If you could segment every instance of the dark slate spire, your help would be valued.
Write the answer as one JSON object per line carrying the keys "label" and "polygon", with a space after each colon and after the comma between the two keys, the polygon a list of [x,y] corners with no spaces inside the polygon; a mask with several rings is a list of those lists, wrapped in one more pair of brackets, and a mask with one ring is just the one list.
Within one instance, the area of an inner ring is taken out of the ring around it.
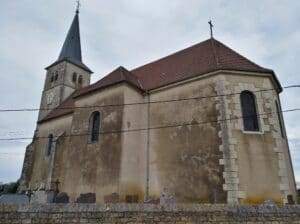
{"label": "dark slate spire", "polygon": [[59,56],[58,60],[61,60],[67,58],[71,60],[73,60],[72,59],[77,61],[82,62],[81,46],[80,39],[79,19],[79,15],[77,10],[71,26],[68,33]]}
{"label": "dark slate spire", "polygon": [[79,17],[79,11],[77,7],[76,13],[64,43],[57,61],[48,67],[46,69],[50,67],[63,61],[67,61],[76,65],[92,73],[92,71],[82,62],[81,43],[80,38]]}

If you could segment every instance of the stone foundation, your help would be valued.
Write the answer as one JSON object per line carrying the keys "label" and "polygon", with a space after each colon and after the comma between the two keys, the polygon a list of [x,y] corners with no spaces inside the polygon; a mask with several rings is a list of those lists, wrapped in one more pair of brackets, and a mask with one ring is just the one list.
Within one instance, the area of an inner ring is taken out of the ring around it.
{"label": "stone foundation", "polygon": [[27,223],[25,224],[37,223],[42,224],[47,223],[51,224],[58,223],[70,223],[68,224],[89,223],[93,224],[100,223],[112,224],[115,223],[158,223],[162,224],[167,223],[187,224],[198,223],[243,223],[247,224],[258,223],[272,223],[280,224],[286,223],[293,224],[300,223],[300,206],[287,206],[279,208],[275,206],[253,206],[249,207],[241,206],[215,205],[200,205],[192,204],[164,206],[145,204],[120,204],[108,205],[86,204],[73,204],[61,205],[50,204],[46,205],[16,206],[8,206],[0,205],[0,224],[14,223],[16,224]]}

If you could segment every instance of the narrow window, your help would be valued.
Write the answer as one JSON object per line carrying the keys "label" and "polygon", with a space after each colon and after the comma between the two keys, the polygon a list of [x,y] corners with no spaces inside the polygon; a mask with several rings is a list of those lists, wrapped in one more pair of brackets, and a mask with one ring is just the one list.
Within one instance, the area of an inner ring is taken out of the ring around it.
{"label": "narrow window", "polygon": [[55,75],[55,81],[59,80],[58,79],[58,72],[56,70]]}
{"label": "narrow window", "polygon": [[90,142],[97,142],[99,138],[100,128],[100,113],[97,111],[93,113],[90,118]]}
{"label": "narrow window", "polygon": [[80,85],[82,85],[83,81],[83,79],[81,75],[80,75],[78,79],[79,86]]}
{"label": "narrow window", "polygon": [[77,80],[77,73],[74,72],[72,77],[72,81],[75,83]]}
{"label": "narrow window", "polygon": [[280,107],[277,101],[275,101],[276,106],[276,110],[279,124],[280,128],[280,130],[282,138],[286,137],[284,135],[283,120]]}
{"label": "narrow window", "polygon": [[255,97],[253,93],[249,91],[243,91],[241,94],[241,103],[243,120],[244,126],[244,130],[247,131],[259,131],[259,126],[257,113],[256,108],[256,101]]}
{"label": "narrow window", "polygon": [[50,82],[53,83],[54,81],[54,77],[55,76],[51,75]]}
{"label": "narrow window", "polygon": [[53,145],[53,136],[51,133],[48,137],[47,151],[47,155],[48,157],[51,153]]}
{"label": "narrow window", "polygon": [[287,200],[289,205],[294,205],[295,203],[293,196],[294,195],[287,195]]}

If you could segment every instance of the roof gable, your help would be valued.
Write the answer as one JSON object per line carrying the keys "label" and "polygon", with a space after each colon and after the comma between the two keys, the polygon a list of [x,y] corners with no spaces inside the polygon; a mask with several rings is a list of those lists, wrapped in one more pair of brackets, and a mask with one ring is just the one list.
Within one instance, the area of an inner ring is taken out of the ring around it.
{"label": "roof gable", "polygon": [[123,67],[121,66],[97,82],[80,90],[79,91],[76,95],[75,97],[84,95],[91,92],[101,89],[105,88],[112,85],[123,82],[125,82],[141,90],[143,90],[143,88],[136,76]]}

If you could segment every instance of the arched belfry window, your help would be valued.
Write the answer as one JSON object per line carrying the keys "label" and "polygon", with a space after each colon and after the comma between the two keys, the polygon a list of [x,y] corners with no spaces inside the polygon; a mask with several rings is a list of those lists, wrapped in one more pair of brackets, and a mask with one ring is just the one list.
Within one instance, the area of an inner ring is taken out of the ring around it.
{"label": "arched belfry window", "polygon": [[47,150],[47,155],[48,157],[51,153],[53,146],[53,141],[54,139],[52,134],[51,133],[48,137]]}
{"label": "arched belfry window", "polygon": [[248,91],[243,91],[241,94],[241,102],[242,112],[244,127],[244,131],[259,131],[259,125],[257,113],[256,104],[256,100],[255,96],[252,92]]}
{"label": "arched belfry window", "polygon": [[90,118],[89,130],[90,130],[89,140],[91,143],[98,142],[99,138],[100,128],[100,112],[96,111],[97,112],[93,112]]}

